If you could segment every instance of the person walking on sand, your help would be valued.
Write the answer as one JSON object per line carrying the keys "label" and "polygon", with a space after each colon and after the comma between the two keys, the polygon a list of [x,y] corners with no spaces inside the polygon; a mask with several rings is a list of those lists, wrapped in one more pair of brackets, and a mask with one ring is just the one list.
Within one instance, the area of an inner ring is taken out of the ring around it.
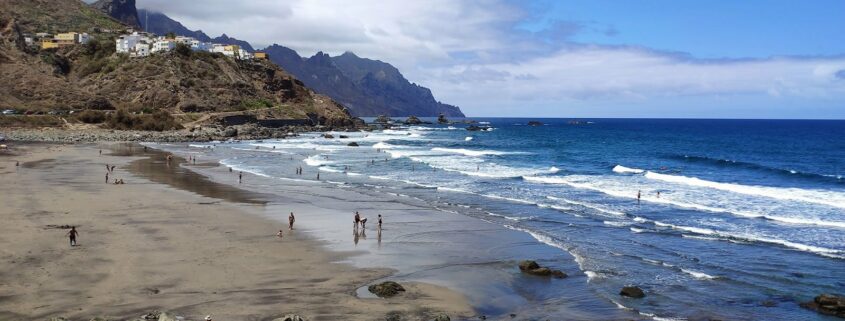
{"label": "person walking on sand", "polygon": [[105,183],[108,183],[109,181],[109,174],[110,173],[106,172],[105,177]]}
{"label": "person walking on sand", "polygon": [[382,223],[383,223],[382,219],[382,215],[380,214],[378,214],[378,223],[377,221],[378,227],[378,231],[381,232],[382,228]]}
{"label": "person walking on sand", "polygon": [[243,173],[241,172],[243,171],[239,172],[238,180],[239,184],[242,183],[242,179]]}
{"label": "person walking on sand", "polygon": [[637,197],[637,203],[639,206],[641,199],[641,190],[638,190]]}
{"label": "person walking on sand", "polygon": [[289,216],[289,229],[292,230],[295,221],[295,217],[293,212],[291,212]]}
{"label": "person walking on sand", "polygon": [[67,234],[68,237],[69,236],[70,247],[71,245],[72,247],[77,245],[77,239],[78,233],[75,227],[76,226],[71,226],[71,229]]}

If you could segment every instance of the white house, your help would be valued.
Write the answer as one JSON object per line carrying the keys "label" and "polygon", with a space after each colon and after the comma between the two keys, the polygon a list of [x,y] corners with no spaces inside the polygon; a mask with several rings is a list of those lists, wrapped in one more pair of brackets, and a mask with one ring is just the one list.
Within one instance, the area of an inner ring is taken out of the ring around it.
{"label": "white house", "polygon": [[200,51],[211,52],[213,47],[213,44],[205,42],[200,41],[193,38],[190,44],[192,50],[196,51]]}
{"label": "white house", "polygon": [[168,52],[176,47],[176,42],[173,40],[159,40],[154,42],[152,46],[151,53],[166,52]]}
{"label": "white house", "polygon": [[133,50],[130,54],[130,57],[146,57],[150,55],[150,44],[145,41],[140,41],[134,46]]}
{"label": "white house", "polygon": [[132,32],[134,33],[126,35],[121,35],[116,41],[116,51],[119,53],[129,53],[132,57],[133,53],[136,49],[138,44],[143,41],[147,44],[151,42],[150,38],[145,35],[140,34],[136,32]]}

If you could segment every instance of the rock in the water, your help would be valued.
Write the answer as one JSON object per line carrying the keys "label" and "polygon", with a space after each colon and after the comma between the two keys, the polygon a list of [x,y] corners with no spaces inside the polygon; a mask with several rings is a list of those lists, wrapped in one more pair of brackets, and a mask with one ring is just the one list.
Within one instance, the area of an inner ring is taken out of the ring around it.
{"label": "rock in the water", "polygon": [[450,317],[447,315],[443,314],[439,314],[432,320],[435,321],[451,321]]}
{"label": "rock in the water", "polygon": [[333,135],[329,134],[324,134],[323,137],[329,139],[333,139],[334,137]]}
{"label": "rock in the water", "polygon": [[815,297],[813,301],[802,303],[801,306],[805,308],[810,309],[822,314],[845,318],[845,296],[840,296],[829,294],[822,294]]}
{"label": "rock in the water", "polygon": [[540,267],[536,261],[529,260],[525,260],[520,262],[519,266],[520,270],[524,273],[540,276],[552,276],[558,278],[566,278],[567,276],[564,272],[544,267]]}
{"label": "rock in the water", "polygon": [[367,288],[370,292],[380,297],[386,298],[395,296],[400,292],[404,292],[405,290],[401,285],[395,282],[391,281],[388,281],[378,284],[371,285]]}
{"label": "rock in the water", "polygon": [[355,142],[351,142],[347,144],[347,146],[356,147],[360,146],[359,145],[359,144]]}
{"label": "rock in the water", "polygon": [[538,121],[529,121],[528,124],[530,126],[540,126],[544,124]]}
{"label": "rock in the water", "polygon": [[340,140],[341,139],[345,139],[349,138],[349,136],[343,135],[339,135]]}
{"label": "rock in the water", "polygon": [[524,260],[519,263],[519,266],[520,270],[525,271],[532,270],[540,268],[539,264],[535,261],[529,260]]}
{"label": "rock in the water", "polygon": [[449,122],[446,118],[444,114],[442,113],[440,113],[438,117],[437,122],[440,124],[448,124]]}
{"label": "rock in the water", "polygon": [[298,315],[294,314],[288,314],[281,318],[274,319],[273,321],[305,321],[305,319]]}
{"label": "rock in the water", "polygon": [[645,297],[645,292],[644,294],[643,290],[638,287],[634,286],[627,286],[622,288],[619,294],[623,296],[634,298],[641,298]]}

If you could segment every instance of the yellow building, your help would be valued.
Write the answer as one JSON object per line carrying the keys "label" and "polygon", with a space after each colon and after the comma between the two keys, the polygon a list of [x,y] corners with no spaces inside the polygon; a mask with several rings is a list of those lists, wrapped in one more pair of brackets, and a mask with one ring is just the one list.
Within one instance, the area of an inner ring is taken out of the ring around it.
{"label": "yellow building", "polygon": [[265,52],[261,52],[259,51],[254,53],[254,58],[257,59],[268,59],[267,53]]}
{"label": "yellow building", "polygon": [[59,44],[55,41],[52,39],[42,39],[41,45],[41,49],[45,49],[58,48],[59,46]]}
{"label": "yellow building", "polygon": [[78,38],[78,33],[74,32],[70,32],[66,33],[60,33],[55,35],[54,39],[58,44],[60,46],[68,45],[72,45],[76,43]]}

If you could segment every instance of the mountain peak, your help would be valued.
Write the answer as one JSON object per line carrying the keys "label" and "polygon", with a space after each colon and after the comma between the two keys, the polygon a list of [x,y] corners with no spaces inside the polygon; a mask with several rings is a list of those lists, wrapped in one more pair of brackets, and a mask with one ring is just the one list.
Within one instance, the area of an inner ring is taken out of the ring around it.
{"label": "mountain peak", "polygon": [[141,25],[139,19],[135,0],[99,0],[92,4],[93,7],[98,9],[104,13],[132,27],[140,29]]}

